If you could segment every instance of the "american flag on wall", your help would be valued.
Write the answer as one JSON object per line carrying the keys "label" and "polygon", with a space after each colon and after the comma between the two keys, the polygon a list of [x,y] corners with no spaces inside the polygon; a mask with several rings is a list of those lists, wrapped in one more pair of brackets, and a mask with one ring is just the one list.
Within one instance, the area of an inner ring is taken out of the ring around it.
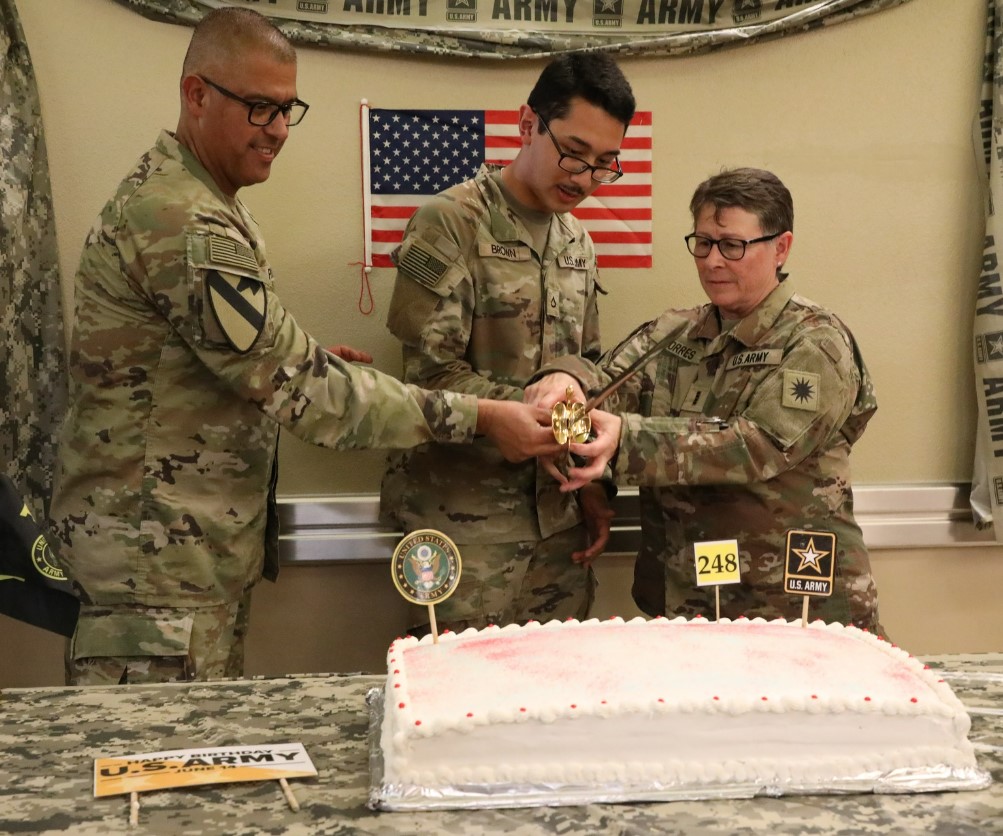
{"label": "american flag on wall", "polygon": [[[363,174],[370,207],[367,228],[367,264],[376,267],[391,267],[390,253],[401,241],[404,228],[415,209],[433,195],[474,175],[483,162],[505,164],[514,158],[520,146],[517,126],[518,110],[416,110],[363,108]],[[581,220],[595,242],[600,268],[643,268],[652,266],[651,170],[652,126],[651,112],[637,112],[622,143],[621,164],[625,175],[612,184],[602,185],[572,212]]]}

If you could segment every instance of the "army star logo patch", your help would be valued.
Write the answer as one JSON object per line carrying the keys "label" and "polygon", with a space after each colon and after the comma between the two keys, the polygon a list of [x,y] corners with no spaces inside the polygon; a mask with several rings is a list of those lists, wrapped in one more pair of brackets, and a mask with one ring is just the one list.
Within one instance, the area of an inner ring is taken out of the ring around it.
{"label": "army star logo patch", "polygon": [[782,406],[809,411],[817,411],[820,397],[820,376],[815,373],[793,370],[784,370],[782,401]]}
{"label": "army star logo patch", "polygon": [[247,353],[252,348],[265,326],[265,313],[267,305],[267,291],[261,282],[238,275],[209,270],[207,274],[208,294],[212,310],[226,339],[235,351],[242,354]]}

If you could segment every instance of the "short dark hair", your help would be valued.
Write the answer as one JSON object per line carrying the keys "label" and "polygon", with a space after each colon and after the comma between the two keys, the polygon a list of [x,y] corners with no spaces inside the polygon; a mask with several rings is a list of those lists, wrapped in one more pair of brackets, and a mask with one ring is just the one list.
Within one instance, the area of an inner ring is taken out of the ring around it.
{"label": "short dark hair", "polygon": [[275,59],[283,63],[296,63],[296,52],[288,38],[265,16],[251,9],[226,7],[213,10],[204,16],[195,27],[183,64],[182,76],[206,72],[212,65],[227,65],[239,60],[248,49],[267,48]]}
{"label": "short dark hair", "polygon": [[569,111],[571,98],[580,97],[592,104],[600,107],[626,126],[630,123],[635,111],[635,100],[629,83],[612,57],[605,53],[570,53],[560,56],[546,66],[539,77],[527,101],[529,105],[537,115],[548,121],[561,118]]}
{"label": "short dark hair", "polygon": [[770,171],[754,168],[745,167],[722,171],[701,183],[696,189],[690,202],[690,210],[695,222],[706,205],[714,206],[715,212],[728,208],[738,207],[753,214],[759,219],[763,234],[777,234],[793,230],[793,201],[790,192],[778,177]]}

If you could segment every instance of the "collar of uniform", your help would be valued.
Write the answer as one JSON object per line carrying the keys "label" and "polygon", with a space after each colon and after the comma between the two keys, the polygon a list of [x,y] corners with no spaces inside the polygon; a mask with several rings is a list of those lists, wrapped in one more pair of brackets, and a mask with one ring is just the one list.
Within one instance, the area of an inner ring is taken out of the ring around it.
{"label": "collar of uniform", "polygon": [[[733,337],[746,346],[758,345],[773,327],[795,292],[792,282],[788,279],[776,286],[757,308],[741,320],[728,332],[728,336]],[[690,332],[690,338],[712,340],[722,334],[716,306],[709,304],[704,306],[701,313]]]}
{"label": "collar of uniform", "polygon": [[156,148],[161,153],[180,164],[194,177],[214,193],[224,204],[235,205],[240,202],[235,198],[225,195],[219,188],[209,173],[191,151],[176,139],[175,135],[164,128],[158,137]]}
{"label": "collar of uniform", "polygon": [[[495,164],[482,164],[475,178],[485,195],[491,214],[491,235],[498,241],[519,241],[533,247],[533,239],[519,217],[509,206],[503,194],[499,181],[503,166]],[[552,213],[551,218],[551,228],[548,246],[554,246],[556,235],[554,225],[555,220],[562,240],[554,251],[559,253],[569,244],[575,241],[577,236],[567,222],[565,213]]]}

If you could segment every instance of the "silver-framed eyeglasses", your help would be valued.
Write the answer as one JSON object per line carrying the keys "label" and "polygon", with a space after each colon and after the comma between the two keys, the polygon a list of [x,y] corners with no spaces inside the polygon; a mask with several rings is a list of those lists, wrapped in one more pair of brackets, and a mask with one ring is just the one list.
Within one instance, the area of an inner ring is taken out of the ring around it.
{"label": "silver-framed eyeglasses", "polygon": [[559,155],[558,166],[563,170],[572,174],[579,174],[589,170],[594,181],[605,184],[612,183],[624,175],[618,158],[614,158],[615,168],[593,165],[578,157],[565,152],[557,141],[544,118],[537,114],[546,131]]}
{"label": "silver-framed eyeglasses", "polygon": [[200,79],[224,96],[240,103],[248,108],[248,122],[252,125],[262,127],[270,125],[281,112],[287,126],[295,126],[301,122],[309,108],[308,104],[297,99],[292,100],[283,104],[260,100],[250,100],[242,97],[199,74]]}
{"label": "silver-framed eyeglasses", "polygon": [[748,246],[754,244],[773,240],[783,233],[777,233],[746,240],[734,238],[715,239],[694,233],[688,235],[684,237],[689,253],[698,258],[707,258],[715,245],[725,259],[734,261],[741,260],[744,256]]}

